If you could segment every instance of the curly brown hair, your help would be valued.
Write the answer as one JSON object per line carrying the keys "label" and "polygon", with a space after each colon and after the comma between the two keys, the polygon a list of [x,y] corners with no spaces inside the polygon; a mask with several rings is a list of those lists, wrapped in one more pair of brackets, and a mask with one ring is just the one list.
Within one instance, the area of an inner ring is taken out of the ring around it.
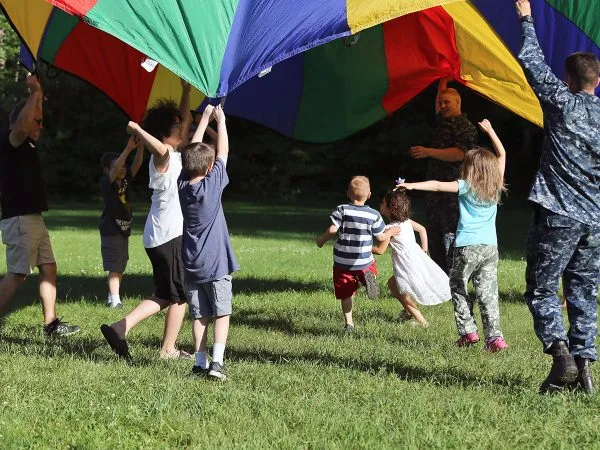
{"label": "curly brown hair", "polygon": [[410,218],[411,208],[411,202],[404,188],[397,188],[399,189],[389,191],[384,195],[384,200],[387,206],[391,220],[395,222],[404,222]]}

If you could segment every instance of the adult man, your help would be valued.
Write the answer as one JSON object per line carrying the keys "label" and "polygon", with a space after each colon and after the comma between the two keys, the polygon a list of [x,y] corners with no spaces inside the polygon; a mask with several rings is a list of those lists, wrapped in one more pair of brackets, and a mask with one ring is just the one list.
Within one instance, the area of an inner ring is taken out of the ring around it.
{"label": "adult man", "polygon": [[[552,392],[569,387],[581,389],[590,394],[595,392],[588,362],[597,360],[595,340],[597,333],[597,299],[600,263],[600,99],[593,94],[600,81],[600,63],[594,54],[580,52],[569,56],[566,61],[566,83],[559,80],[547,65],[537,39],[528,0],[518,0],[515,5],[521,22],[523,42],[519,57],[531,86],[540,100],[544,112],[545,136],[540,166],[529,196],[534,205],[534,214],[527,242],[526,299],[534,319],[534,328],[545,352],[553,356],[553,364],[548,376],[539,389],[541,393]],[[566,334],[561,313],[561,301],[556,295],[562,273],[570,327]]]}
{"label": "adult man", "polygon": [[16,292],[36,265],[39,270],[39,294],[42,304],[44,319],[44,334],[49,337],[70,335],[79,331],[79,326],[70,326],[58,319],[56,315],[56,265],[48,233],[41,213],[48,210],[44,181],[36,143],[42,129],[42,89],[36,76],[30,74],[26,81],[29,91],[29,98],[17,104],[12,110],[9,117],[10,129],[0,139],[0,204],[2,211],[0,226],[3,242],[6,246],[7,273],[0,283],[0,313],[6,306]]}
{"label": "adult man", "polygon": [[[413,146],[410,150],[411,156],[416,159],[429,158],[426,179],[432,179],[440,181],[454,181],[459,178],[461,162],[464,158],[465,151],[473,148],[477,140],[477,131],[474,126],[461,111],[461,96],[455,89],[447,88],[447,80],[440,80],[436,102],[436,112],[438,119],[438,124],[435,130],[431,147]],[[429,241],[429,249],[432,259],[448,274],[452,264],[452,256],[459,214],[458,199],[457,195],[452,193],[436,193],[426,193],[427,230]]]}

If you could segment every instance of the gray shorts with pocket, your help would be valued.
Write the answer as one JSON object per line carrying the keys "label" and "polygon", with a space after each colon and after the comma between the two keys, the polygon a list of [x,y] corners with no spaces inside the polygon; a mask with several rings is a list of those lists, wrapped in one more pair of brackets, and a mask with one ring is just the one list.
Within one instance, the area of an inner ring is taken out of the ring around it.
{"label": "gray shorts with pocket", "polygon": [[232,278],[230,274],[220,279],[204,283],[196,284],[185,284],[185,289],[188,301],[189,309],[189,313],[192,320],[203,318],[224,316],[232,314]]}
{"label": "gray shorts with pocket", "polygon": [[128,238],[120,234],[109,236],[101,235],[101,251],[104,271],[120,273],[124,273],[126,268],[129,257],[128,252]]}

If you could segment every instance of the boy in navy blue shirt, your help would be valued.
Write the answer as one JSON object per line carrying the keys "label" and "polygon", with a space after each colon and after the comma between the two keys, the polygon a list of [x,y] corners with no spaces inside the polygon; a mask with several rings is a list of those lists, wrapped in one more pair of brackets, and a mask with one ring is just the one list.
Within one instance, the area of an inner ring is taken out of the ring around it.
{"label": "boy in navy blue shirt", "polygon": [[[229,240],[229,236],[221,202],[222,193],[229,181],[226,169],[226,164],[229,151],[224,112],[220,106],[214,108],[209,105],[204,112],[191,144],[187,145],[182,151],[182,159],[183,169],[178,181],[179,195],[184,221],[182,257],[184,266],[184,283],[192,320],[196,360],[193,373],[210,376],[222,380],[226,379],[224,355],[229,326],[229,320],[232,310],[232,295],[231,274],[240,269]],[[216,155],[213,147],[201,142],[211,116],[215,119],[218,125],[218,133]],[[209,365],[206,353],[207,327],[210,319],[214,319],[214,339],[212,361]]]}

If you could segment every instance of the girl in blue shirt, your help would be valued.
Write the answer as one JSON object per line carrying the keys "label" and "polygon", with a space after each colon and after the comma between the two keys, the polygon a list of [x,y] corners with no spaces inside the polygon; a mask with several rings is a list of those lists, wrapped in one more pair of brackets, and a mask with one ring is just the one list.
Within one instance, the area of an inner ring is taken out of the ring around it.
{"label": "girl in blue shirt", "polygon": [[484,120],[478,124],[482,130],[489,135],[496,153],[495,155],[486,148],[477,148],[466,152],[461,171],[461,179],[451,182],[428,181],[417,183],[403,183],[398,185],[410,190],[449,192],[458,193],[460,211],[450,281],[456,324],[460,337],[456,343],[460,347],[474,344],[480,341],[472,311],[472,304],[468,296],[468,282],[472,279],[477,303],[481,312],[485,338],[485,349],[492,352],[502,350],[508,347],[503,337],[500,327],[497,274],[498,254],[495,223],[498,201],[505,190],[504,177],[506,154],[504,147],[488,120]]}

